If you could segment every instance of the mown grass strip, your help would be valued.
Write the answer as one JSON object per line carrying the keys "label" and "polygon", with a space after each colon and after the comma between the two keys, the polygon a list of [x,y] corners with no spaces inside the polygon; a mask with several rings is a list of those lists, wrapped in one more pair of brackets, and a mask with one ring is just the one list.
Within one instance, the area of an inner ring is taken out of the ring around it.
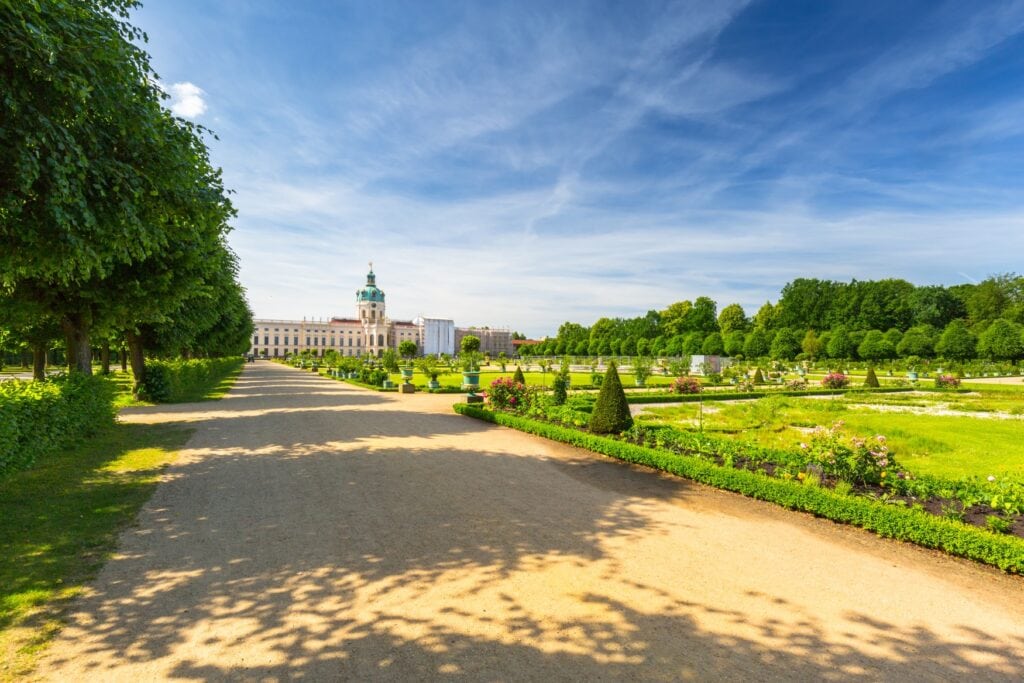
{"label": "mown grass strip", "polygon": [[859,526],[885,537],[910,542],[997,567],[1009,573],[1024,574],[1024,541],[1015,537],[999,535],[968,525],[934,516],[926,512],[888,504],[862,497],[838,494],[829,489],[769,477],[760,473],[720,466],[701,459],[635,445],[573,429],[503,413],[495,413],[472,405],[459,403],[454,406],[456,413],[509,427],[629,462],[654,468],[719,488],[777,504],[788,509],[806,512],[838,522]]}
{"label": "mown grass strip", "polygon": [[40,459],[33,469],[16,473],[0,483],[0,659],[0,681],[14,680],[30,671],[40,651],[58,630],[62,610],[103,565],[115,547],[119,532],[131,522],[157,485],[161,473],[191,436],[193,430],[167,425],[118,424],[57,453]]}

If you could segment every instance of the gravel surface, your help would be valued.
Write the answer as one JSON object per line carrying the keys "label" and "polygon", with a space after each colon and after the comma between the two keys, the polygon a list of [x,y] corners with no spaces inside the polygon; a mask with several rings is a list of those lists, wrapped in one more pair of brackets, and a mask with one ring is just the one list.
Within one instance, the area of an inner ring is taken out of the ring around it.
{"label": "gravel surface", "polygon": [[888,680],[1024,680],[1024,579],[688,482],[451,414],[452,396],[377,394],[264,361],[247,367],[229,395],[221,402],[125,410],[126,421],[194,421],[198,431],[89,591],[74,607],[67,626],[51,645],[38,677],[60,681],[237,680],[583,679]]}

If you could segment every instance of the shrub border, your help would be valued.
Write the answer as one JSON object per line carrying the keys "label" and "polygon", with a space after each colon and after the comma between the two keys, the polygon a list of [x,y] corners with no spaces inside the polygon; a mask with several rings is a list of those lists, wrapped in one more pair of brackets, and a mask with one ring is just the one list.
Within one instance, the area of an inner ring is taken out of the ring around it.
{"label": "shrub border", "polygon": [[721,466],[696,458],[666,452],[539,421],[503,413],[495,413],[474,405],[458,403],[453,407],[458,414],[513,428],[556,441],[583,448],[611,457],[660,470],[715,487],[776,504],[787,509],[805,512],[837,522],[861,527],[883,537],[909,542],[994,566],[1008,573],[1024,574],[1024,542],[1014,537],[997,535],[986,530],[937,517],[927,512],[891,505],[867,498],[837,494],[831,490],[768,477],[764,474]]}

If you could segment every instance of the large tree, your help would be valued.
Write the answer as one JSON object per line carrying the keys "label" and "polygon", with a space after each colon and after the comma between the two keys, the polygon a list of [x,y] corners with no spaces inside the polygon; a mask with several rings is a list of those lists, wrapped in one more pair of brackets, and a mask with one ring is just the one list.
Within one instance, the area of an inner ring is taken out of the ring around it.
{"label": "large tree", "polygon": [[67,340],[71,365],[85,374],[91,372],[90,334],[109,317],[96,288],[108,290],[117,272],[157,257],[178,240],[190,214],[196,191],[218,193],[219,181],[211,187],[193,181],[206,176],[207,168],[196,168],[196,150],[206,150],[193,128],[167,113],[146,53],[137,46],[145,37],[127,21],[129,11],[138,5],[134,0],[80,0],[76,2],[5,2],[0,29],[0,187],[0,272],[1,306],[7,309],[29,304],[42,306],[58,318]]}

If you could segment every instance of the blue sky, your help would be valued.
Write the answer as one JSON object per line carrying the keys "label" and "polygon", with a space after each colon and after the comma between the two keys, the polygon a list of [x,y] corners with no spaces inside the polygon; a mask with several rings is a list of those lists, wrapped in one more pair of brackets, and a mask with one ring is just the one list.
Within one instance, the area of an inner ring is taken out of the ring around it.
{"label": "blue sky", "polygon": [[509,326],[532,335],[552,334],[565,319],[591,324],[599,316],[630,316],[702,295],[755,310],[794,277],[855,278],[903,277],[919,284],[970,282],[996,272],[1019,271],[1024,244],[1024,2],[728,2],[358,2],[250,0],[150,0],[133,18],[149,35],[148,49],[175,111],[216,131],[210,147],[240,210],[231,238],[254,311],[260,317],[322,317],[352,313],[354,293],[372,259],[393,318],[443,314],[462,324]]}

